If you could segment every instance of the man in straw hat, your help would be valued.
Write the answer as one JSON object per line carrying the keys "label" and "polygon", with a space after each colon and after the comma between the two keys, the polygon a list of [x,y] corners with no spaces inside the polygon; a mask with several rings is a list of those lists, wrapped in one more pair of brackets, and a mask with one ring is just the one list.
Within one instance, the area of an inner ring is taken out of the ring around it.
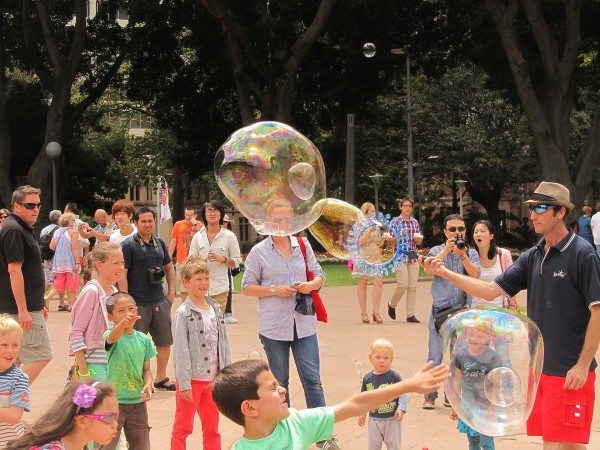
{"label": "man in straw hat", "polygon": [[464,291],[482,298],[491,299],[499,295],[512,296],[527,288],[527,314],[541,330],[545,345],[543,368],[533,410],[527,422],[527,434],[543,436],[544,449],[584,449],[589,441],[595,396],[594,387],[596,362],[594,358],[600,339],[600,258],[589,244],[566,228],[564,219],[573,207],[568,189],[563,185],[552,182],[542,182],[528,201],[531,221],[537,233],[543,238],[533,247],[524,252],[514,264],[492,282],[486,282],[459,274],[446,269],[441,260],[432,257],[419,261],[427,272],[447,279]]}

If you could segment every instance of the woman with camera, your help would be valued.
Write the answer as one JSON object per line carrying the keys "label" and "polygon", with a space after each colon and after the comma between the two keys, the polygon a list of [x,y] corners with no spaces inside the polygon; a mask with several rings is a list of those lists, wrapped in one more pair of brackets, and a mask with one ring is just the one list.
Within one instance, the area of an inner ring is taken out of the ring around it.
{"label": "woman with camera", "polygon": [[[306,239],[289,235],[281,236],[272,235],[256,244],[251,250],[246,258],[242,286],[244,296],[258,297],[258,326],[259,336],[267,356],[270,368],[279,384],[286,389],[286,400],[289,406],[289,359],[290,349],[293,354],[308,408],[325,406],[324,394],[320,378],[320,361],[316,327],[316,315],[303,315],[308,312],[297,306],[297,294],[310,294],[311,291],[320,289],[323,284],[325,277],[310,245]],[[265,207],[265,219],[283,233],[290,229],[294,218],[294,212],[290,203],[284,199],[272,199]],[[333,450],[338,448],[333,437],[325,447]],[[308,283],[306,276],[307,267],[314,275],[314,279]],[[306,257],[304,257],[300,245],[304,245]],[[322,448],[325,443],[318,443],[317,447]],[[302,297],[298,295],[300,302]]]}

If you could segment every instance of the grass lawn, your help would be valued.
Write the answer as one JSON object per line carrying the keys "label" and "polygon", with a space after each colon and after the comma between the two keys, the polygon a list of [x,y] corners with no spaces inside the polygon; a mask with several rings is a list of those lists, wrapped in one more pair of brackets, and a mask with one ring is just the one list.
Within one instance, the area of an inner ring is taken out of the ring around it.
{"label": "grass lawn", "polygon": [[[325,272],[327,278],[326,282],[326,286],[356,285],[356,279],[352,276],[345,263],[343,264],[323,264],[322,267]],[[241,292],[241,285],[242,273],[239,273],[234,279],[235,292]],[[429,276],[421,268],[419,276],[420,278]],[[394,279],[395,275],[396,274],[392,273],[385,277],[387,279]]]}

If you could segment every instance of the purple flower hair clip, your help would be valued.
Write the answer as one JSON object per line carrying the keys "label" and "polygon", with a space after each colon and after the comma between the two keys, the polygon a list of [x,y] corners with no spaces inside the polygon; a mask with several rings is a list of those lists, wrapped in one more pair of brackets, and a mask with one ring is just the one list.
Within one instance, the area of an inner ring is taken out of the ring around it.
{"label": "purple flower hair clip", "polygon": [[73,402],[77,407],[77,414],[81,408],[89,408],[93,405],[97,395],[97,391],[94,387],[99,383],[95,381],[92,385],[82,384],[77,388],[73,397]]}

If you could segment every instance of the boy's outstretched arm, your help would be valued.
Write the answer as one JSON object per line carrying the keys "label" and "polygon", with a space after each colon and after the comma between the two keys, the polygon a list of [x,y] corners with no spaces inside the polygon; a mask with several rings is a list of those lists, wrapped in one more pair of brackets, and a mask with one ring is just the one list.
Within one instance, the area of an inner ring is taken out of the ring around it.
{"label": "boy's outstretched arm", "polygon": [[334,406],[335,422],[339,422],[352,417],[357,417],[404,394],[412,392],[417,393],[426,393],[438,390],[443,382],[447,377],[449,372],[447,366],[443,364],[433,367],[433,364],[430,362],[412,377],[391,385],[387,387],[359,393],[347,400]]}

